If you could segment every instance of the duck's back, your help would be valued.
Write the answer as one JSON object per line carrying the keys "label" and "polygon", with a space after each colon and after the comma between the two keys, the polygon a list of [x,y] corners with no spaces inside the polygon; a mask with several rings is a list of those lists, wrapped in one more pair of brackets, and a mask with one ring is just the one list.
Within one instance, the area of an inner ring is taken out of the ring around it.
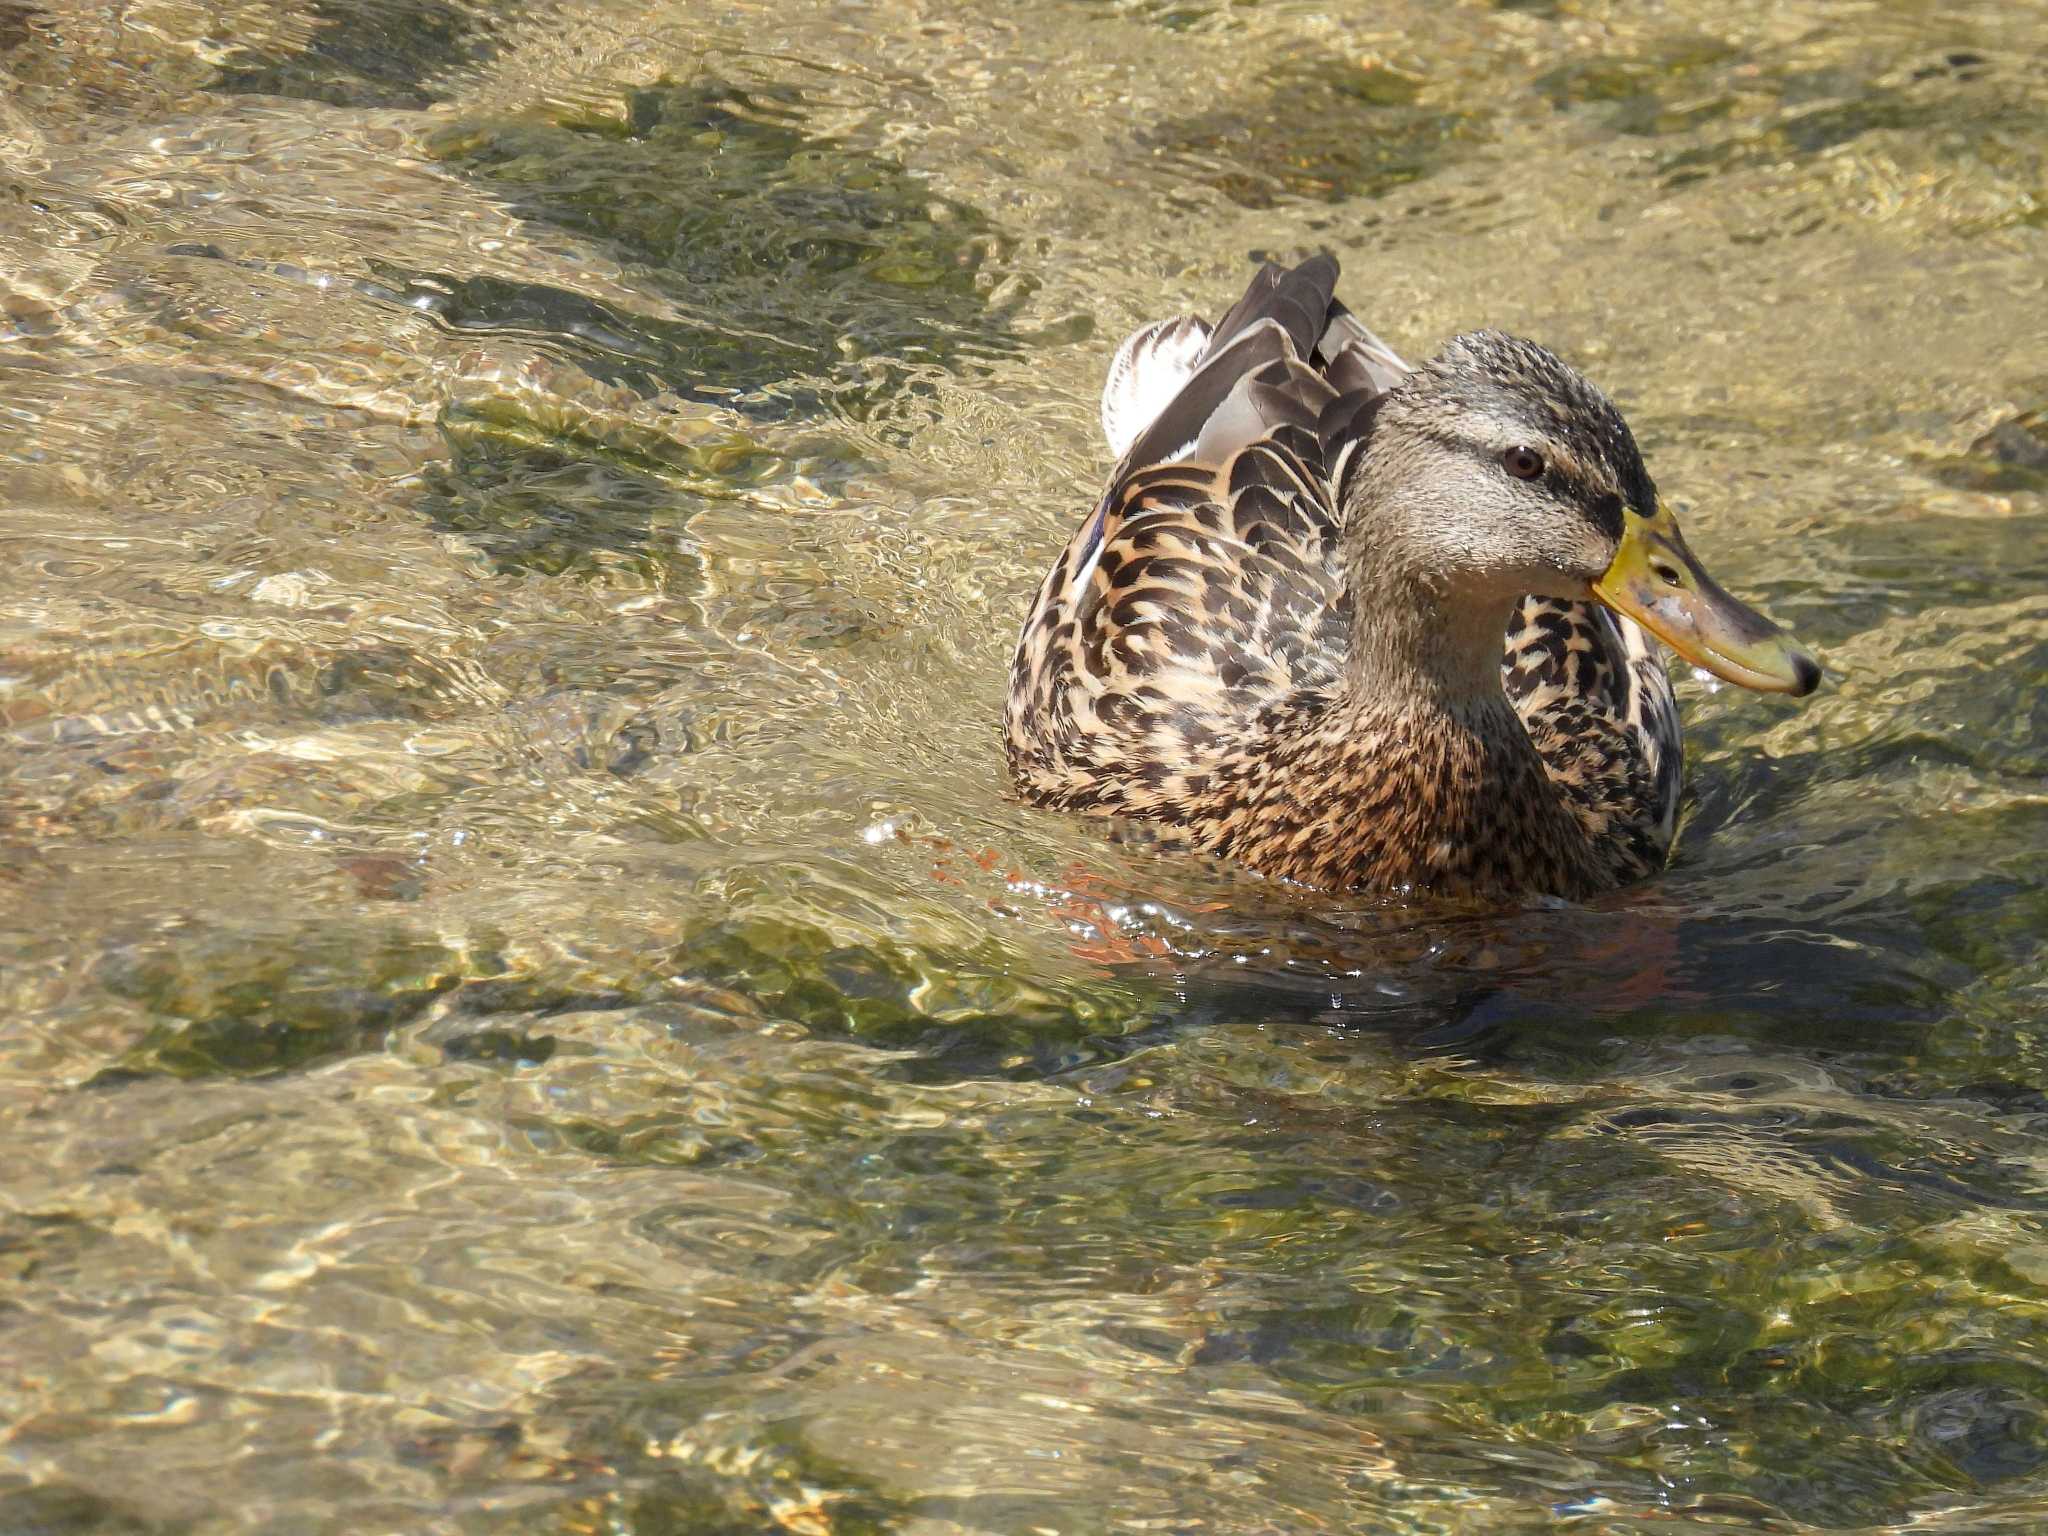
{"label": "duck's back", "polygon": [[[1320,256],[1288,272],[1269,264],[1213,330],[1189,316],[1145,327],[1119,349],[1103,399],[1104,432],[1121,457],[1105,493],[1043,582],[1017,646],[1006,717],[1007,755],[1020,792],[1050,806],[1146,818],[1177,830],[1197,845],[1228,853],[1253,819],[1275,814],[1275,776],[1260,755],[1307,737],[1341,691],[1354,622],[1338,549],[1347,477],[1359,469],[1379,398],[1406,373],[1406,365],[1335,300],[1336,262]],[[1679,792],[1676,711],[1655,643],[1632,624],[1590,604],[1525,599],[1505,637],[1502,683],[1559,792],[1589,832],[1612,842],[1617,880],[1654,870],[1668,848]],[[1265,871],[1332,884],[1327,870],[1301,867]]]}

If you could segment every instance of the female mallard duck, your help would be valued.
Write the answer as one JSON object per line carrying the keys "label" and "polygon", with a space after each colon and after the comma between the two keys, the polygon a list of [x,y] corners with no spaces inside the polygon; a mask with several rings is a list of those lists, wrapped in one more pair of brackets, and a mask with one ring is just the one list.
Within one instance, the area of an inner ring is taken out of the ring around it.
{"label": "female mallard duck", "polygon": [[1708,577],[1657,494],[1626,423],[1603,393],[1545,348],[1492,331],[1464,335],[1412,370],[1333,298],[1338,266],[1325,255],[1286,272],[1269,264],[1214,329],[1189,316],[1140,329],[1118,350],[1103,397],[1104,430],[1121,458],[1103,497],[1047,576],[1019,640],[1006,715],[1007,755],[1020,792],[1041,804],[1158,822],[1174,841],[1315,887],[1496,896],[1545,893],[1577,899],[1633,881],[1662,866],[1675,831],[1682,761],[1676,702],[1653,634],[1687,659],[1748,688],[1805,695],[1821,673],[1805,649]]}

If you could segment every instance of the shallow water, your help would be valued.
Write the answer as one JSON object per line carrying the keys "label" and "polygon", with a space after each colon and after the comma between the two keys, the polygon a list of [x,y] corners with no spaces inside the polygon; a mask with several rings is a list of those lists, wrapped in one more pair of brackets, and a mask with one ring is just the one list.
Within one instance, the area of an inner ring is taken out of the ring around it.
{"label": "shallow water", "polygon": [[[2004,5],[1043,3],[84,2],[0,3],[0,1461],[0,1529],[43,1532],[1343,1532],[2022,1531],[2048,1525],[2048,329],[2048,12]],[[1308,899],[1007,800],[995,730],[1014,624],[1101,472],[1094,395],[1115,338],[1155,314],[1227,303],[1256,253],[1340,253],[1352,304],[1405,351],[1484,323],[1548,340],[1613,390],[1717,574],[1817,644],[1832,676],[1803,706],[1685,683],[1692,785],[1681,858],[1663,879],[1593,907],[1417,913]]]}

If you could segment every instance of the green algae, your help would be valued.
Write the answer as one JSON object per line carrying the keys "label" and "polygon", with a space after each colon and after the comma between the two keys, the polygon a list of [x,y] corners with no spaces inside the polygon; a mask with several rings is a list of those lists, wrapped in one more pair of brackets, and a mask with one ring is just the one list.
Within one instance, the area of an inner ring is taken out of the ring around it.
{"label": "green algae", "polygon": [[102,986],[162,1019],[98,1076],[111,1083],[142,1074],[196,1077],[265,1074],[303,1067],[342,1053],[378,1048],[391,1030],[417,1017],[457,983],[458,957],[439,942],[399,931],[367,936],[313,927],[290,934],[255,935],[195,929],[109,957],[99,971]]}
{"label": "green algae", "polygon": [[1380,63],[1327,60],[1292,68],[1271,82],[1267,93],[1231,100],[1209,111],[1170,120],[1142,131],[1144,146],[1241,207],[1268,210],[1294,198],[1333,203],[1383,197],[1467,155],[1491,137],[1487,106],[1437,106],[1418,78]]}
{"label": "green algae", "polygon": [[1929,457],[1927,470],[1945,484],[1986,495],[2041,494],[2048,491],[2048,410],[2030,409],[2000,421],[1976,438],[1962,454]]}
{"label": "green algae", "polygon": [[145,1512],[126,1507],[81,1487],[46,1483],[16,1488],[0,1487],[0,1526],[15,1536],[55,1536],[87,1530],[111,1536],[175,1536],[191,1528],[187,1522],[167,1522],[151,1519]]}
{"label": "green algae", "polygon": [[1737,109],[1737,98],[1720,83],[1721,66],[1741,61],[1740,50],[1722,39],[1704,37],[1661,39],[1653,50],[1639,54],[1578,56],[1534,78],[1533,89],[1560,111],[1594,107],[1613,132],[1646,137],[1687,132]]}
{"label": "green algae", "polygon": [[526,9],[518,3],[466,3],[462,0],[313,0],[303,9],[311,34],[304,48],[279,47],[266,41],[236,47],[212,88],[226,93],[272,95],[339,106],[420,109],[446,98],[442,77],[492,60],[505,25]]}
{"label": "green algae", "polygon": [[261,1075],[305,1067],[341,1054],[381,1049],[393,1030],[412,1023],[445,1001],[445,1020],[426,1036],[455,1060],[544,1064],[558,1047],[543,1021],[554,1013],[630,1009],[699,997],[709,988],[753,1017],[792,1020],[820,1038],[840,1037],[907,1053],[898,1071],[912,1081],[992,1075],[1025,1079],[1117,1051],[1112,1039],[1154,1022],[1143,983],[1051,986],[1028,978],[1012,955],[994,942],[972,952],[908,945],[850,944],[813,925],[764,915],[705,922],[671,948],[613,955],[601,973],[542,950],[511,957],[502,934],[481,933],[458,945],[395,928],[254,933],[195,927],[137,942],[100,964],[98,984],[159,1020],[98,1074],[103,1082],[156,1074],[184,1077]]}
{"label": "green algae", "polygon": [[[688,317],[659,327],[632,326],[651,348],[663,385],[687,396],[707,389],[719,399],[792,381],[826,393],[838,407],[860,416],[903,385],[912,367],[1008,352],[1019,344],[987,300],[1013,241],[972,205],[942,195],[895,160],[807,126],[806,99],[794,88],[734,85],[705,76],[631,91],[616,115],[568,108],[450,126],[436,134],[432,147],[443,163],[500,190],[521,217],[572,232],[616,254]],[[473,290],[464,309],[474,323],[514,324],[508,295]]]}

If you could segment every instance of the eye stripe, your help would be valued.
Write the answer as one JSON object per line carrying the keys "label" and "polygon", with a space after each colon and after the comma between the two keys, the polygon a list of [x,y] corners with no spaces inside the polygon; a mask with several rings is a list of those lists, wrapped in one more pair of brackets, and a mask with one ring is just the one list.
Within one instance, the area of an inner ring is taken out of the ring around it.
{"label": "eye stripe", "polygon": [[[1555,441],[1539,452],[1547,460],[1539,479],[1528,482],[1548,488],[1561,500],[1576,503],[1589,523],[1606,537],[1618,539],[1623,533],[1625,499],[1610,489],[1596,492],[1579,459]],[[1431,433],[1444,446],[1460,448],[1494,468],[1503,468],[1504,450],[1488,449],[1448,433]],[[1655,505],[1653,491],[1644,505]]]}
{"label": "eye stripe", "polygon": [[1549,465],[1541,477],[1541,483],[1551,489],[1558,499],[1577,506],[1592,525],[1605,536],[1618,539],[1623,531],[1623,499],[1611,490],[1597,492],[1575,465],[1561,457]]}
{"label": "eye stripe", "polygon": [[1621,496],[1609,491],[1593,500],[1589,506],[1590,519],[1599,531],[1611,538],[1619,539],[1623,531],[1623,504]]}

